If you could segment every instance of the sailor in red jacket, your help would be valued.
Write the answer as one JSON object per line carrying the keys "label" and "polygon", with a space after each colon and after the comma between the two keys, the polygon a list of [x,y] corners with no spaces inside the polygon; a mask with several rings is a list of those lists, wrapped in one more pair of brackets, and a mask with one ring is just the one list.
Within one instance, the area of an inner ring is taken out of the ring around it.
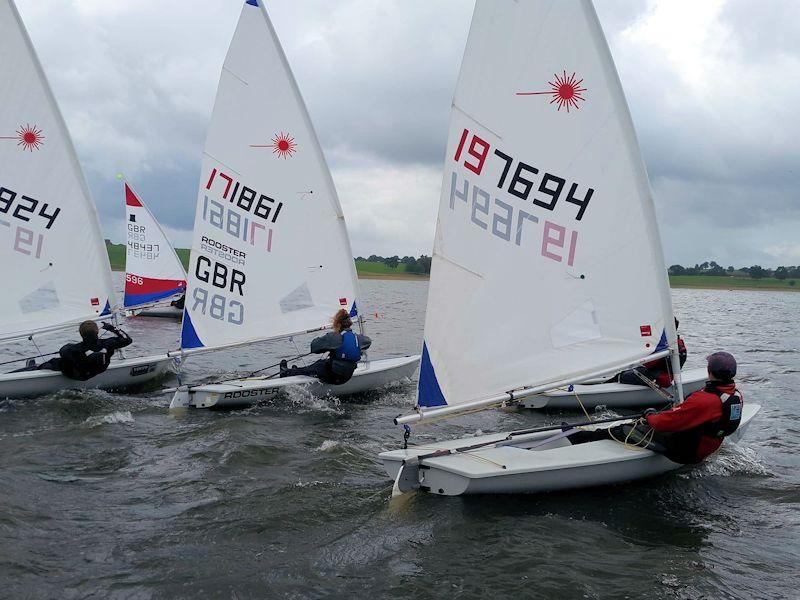
{"label": "sailor in red jacket", "polygon": [[672,461],[682,464],[692,464],[700,462],[719,448],[724,438],[737,430],[741,419],[743,400],[742,394],[737,390],[734,380],[737,368],[735,358],[727,352],[717,352],[707,357],[709,378],[704,388],[693,393],[682,403],[671,409],[661,412],[649,409],[640,421],[633,426],[628,424],[594,431],[580,431],[567,436],[573,444],[606,439],[610,439],[644,447],[663,454]]}
{"label": "sailor in red jacket", "polygon": [[707,357],[709,378],[704,388],[693,393],[682,403],[669,410],[658,413],[645,414],[644,421],[657,433],[653,438],[665,446],[665,455],[672,460],[685,464],[698,463],[718,449],[722,442],[723,438],[733,433],[738,427],[741,418],[743,399],[741,392],[737,390],[734,380],[737,368],[735,358],[727,352],[717,352]]}

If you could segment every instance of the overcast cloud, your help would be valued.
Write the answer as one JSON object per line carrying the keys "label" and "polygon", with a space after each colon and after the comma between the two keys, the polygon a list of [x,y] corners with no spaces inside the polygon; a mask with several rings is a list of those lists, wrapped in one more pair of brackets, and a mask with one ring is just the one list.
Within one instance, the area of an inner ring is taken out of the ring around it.
{"label": "overcast cloud", "polygon": [[[800,175],[797,167],[800,157],[800,2],[732,0],[595,0],[626,91],[654,189],[668,263],[693,263],[712,258],[727,266],[800,264]],[[472,11],[469,0],[270,0],[271,16],[304,95],[336,181],[356,254],[430,254],[450,105]],[[16,0],[73,135],[109,238],[123,240],[123,208],[117,173],[124,172],[180,246],[189,246],[202,147],[221,66],[240,11],[241,0]]]}

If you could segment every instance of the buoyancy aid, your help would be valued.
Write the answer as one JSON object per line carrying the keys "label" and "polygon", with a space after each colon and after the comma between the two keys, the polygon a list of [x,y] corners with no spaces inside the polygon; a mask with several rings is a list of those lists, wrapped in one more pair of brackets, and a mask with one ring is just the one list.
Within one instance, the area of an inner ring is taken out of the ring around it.
{"label": "buoyancy aid", "polygon": [[335,358],[342,360],[347,360],[357,362],[361,359],[361,351],[357,335],[348,329],[341,333],[342,341],[341,345],[335,350]]}
{"label": "buoyancy aid", "polygon": [[741,393],[737,390],[730,394],[723,392],[714,386],[706,386],[706,391],[715,394],[720,398],[722,405],[722,417],[717,421],[707,423],[704,427],[703,434],[720,439],[730,435],[736,431],[741,423],[743,400]]}

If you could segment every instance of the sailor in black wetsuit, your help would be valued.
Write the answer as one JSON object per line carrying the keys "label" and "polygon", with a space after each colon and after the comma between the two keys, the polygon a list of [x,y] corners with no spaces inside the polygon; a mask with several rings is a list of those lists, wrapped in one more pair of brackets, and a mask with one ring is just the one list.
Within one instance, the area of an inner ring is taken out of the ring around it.
{"label": "sailor in black wetsuit", "polygon": [[184,292],[178,299],[174,300],[170,303],[170,306],[174,307],[180,310],[183,310],[185,305],[185,301],[186,295]]}
{"label": "sailor in black wetsuit", "polygon": [[103,323],[103,329],[112,333],[114,337],[100,338],[97,324],[93,321],[85,321],[80,325],[79,332],[83,341],[78,343],[65,345],[60,350],[60,369],[63,375],[69,378],[81,381],[85,381],[105,371],[108,367],[115,350],[121,349],[130,345],[133,341],[128,334],[109,323]]}
{"label": "sailor in black wetsuit", "polygon": [[333,331],[311,341],[311,352],[316,354],[329,353],[328,358],[318,360],[306,367],[299,368],[295,366],[288,370],[286,360],[281,361],[280,370],[280,377],[303,375],[315,377],[326,383],[337,385],[343,384],[350,380],[361,357],[361,351],[369,348],[371,344],[370,338],[364,335],[356,334],[351,331],[352,323],[348,312],[341,308],[333,318]]}
{"label": "sailor in black wetsuit", "polygon": [[108,323],[103,323],[103,329],[113,333],[115,337],[99,338],[99,329],[97,323],[93,321],[85,321],[78,327],[82,342],[66,344],[59,351],[59,357],[51,359],[39,365],[32,365],[15,372],[38,370],[60,370],[64,376],[74,380],[85,381],[105,371],[108,367],[115,351],[130,345],[133,341],[128,334]]}

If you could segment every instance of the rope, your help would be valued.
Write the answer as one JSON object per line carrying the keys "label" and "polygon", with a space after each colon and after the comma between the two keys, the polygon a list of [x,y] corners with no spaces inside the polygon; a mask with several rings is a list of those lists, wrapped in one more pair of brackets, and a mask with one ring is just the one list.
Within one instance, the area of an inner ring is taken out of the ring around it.
{"label": "rope", "polygon": [[[26,361],[30,359],[35,357],[20,357],[22,358],[17,358],[4,362],[0,362],[0,366]],[[54,352],[46,354],[38,354],[38,358],[44,358],[48,356],[52,356],[60,354],[59,352]]]}
{"label": "rope", "polygon": [[574,386],[572,386],[573,388],[572,390],[575,396],[588,421],[591,421],[592,419],[584,405],[581,400]]}
{"label": "rope", "polygon": [[635,427],[638,422],[638,420],[631,424],[631,428],[626,435],[624,440],[620,440],[615,437],[610,427],[608,431],[609,436],[615,441],[623,445],[623,447],[629,450],[646,450],[648,445],[652,442],[654,436],[655,430],[651,428],[638,442],[633,443],[629,443],[629,439],[635,430]]}
{"label": "rope", "polygon": [[[227,379],[223,379],[213,383],[224,383],[232,381],[252,378],[259,373],[272,368],[280,366],[280,360],[279,362],[262,368],[252,372],[244,376],[238,376]],[[293,361],[310,355],[312,352],[292,357],[287,357],[281,360]],[[263,378],[266,379],[271,379],[281,374],[279,372]]]}

